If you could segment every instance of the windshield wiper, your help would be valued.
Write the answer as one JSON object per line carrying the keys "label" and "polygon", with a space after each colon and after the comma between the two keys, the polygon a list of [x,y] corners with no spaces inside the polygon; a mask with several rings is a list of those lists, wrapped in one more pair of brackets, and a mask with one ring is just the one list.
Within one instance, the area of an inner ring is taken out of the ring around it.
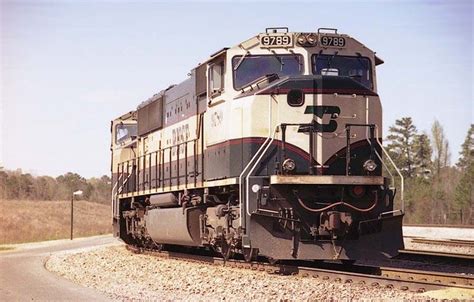
{"label": "windshield wiper", "polygon": [[292,51],[292,50],[289,51],[293,54],[293,58],[297,61],[298,65],[299,72],[300,70],[301,72],[303,65],[303,63],[300,56]]}
{"label": "windshield wiper", "polygon": [[234,71],[236,71],[240,66],[243,62],[245,58],[249,53],[250,55],[250,53],[248,50],[239,60],[234,68]]}
{"label": "windshield wiper", "polygon": [[355,53],[357,54],[357,59],[359,63],[363,69],[367,69],[367,67],[362,60],[362,56],[359,52]]}
{"label": "windshield wiper", "polygon": [[282,71],[284,63],[281,57],[273,50],[270,51],[274,54],[274,58],[276,58],[280,64],[280,71]]}
{"label": "windshield wiper", "polygon": [[331,67],[332,61],[334,58],[338,53],[338,51],[336,51],[333,56],[329,59],[328,65],[328,69],[332,68]]}

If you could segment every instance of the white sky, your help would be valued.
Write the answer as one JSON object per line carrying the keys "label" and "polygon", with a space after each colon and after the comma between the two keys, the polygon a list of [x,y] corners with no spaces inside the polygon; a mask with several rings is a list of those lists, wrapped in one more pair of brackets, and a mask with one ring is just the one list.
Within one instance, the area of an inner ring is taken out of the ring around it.
{"label": "white sky", "polygon": [[457,160],[459,149],[473,120],[473,1],[442,1],[294,2],[218,2],[82,1],[1,1],[1,24],[0,164],[9,169],[21,168],[30,172],[55,176],[72,171],[87,177],[110,174],[109,125],[111,119],[134,108],[143,100],[173,83],[180,83],[192,68],[222,47],[234,45],[272,26],[287,26],[293,31],[314,31],[319,27],[333,27],[360,40],[386,61],[378,69],[379,93],[383,103],[385,129],[398,118],[411,116],[419,130],[429,131],[434,118],[440,120],[450,142],[453,163]]}

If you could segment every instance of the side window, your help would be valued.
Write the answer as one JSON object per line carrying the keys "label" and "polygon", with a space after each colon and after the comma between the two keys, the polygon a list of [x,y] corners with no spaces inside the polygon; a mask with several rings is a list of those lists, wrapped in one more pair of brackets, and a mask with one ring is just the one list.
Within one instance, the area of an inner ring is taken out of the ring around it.
{"label": "side window", "polygon": [[138,136],[137,135],[137,125],[135,124],[125,124],[121,123],[116,125],[115,140],[115,144],[120,144],[131,138],[132,139],[133,139]]}
{"label": "side window", "polygon": [[215,63],[209,66],[209,91],[210,97],[214,97],[220,95],[224,90],[224,61],[223,61]]}

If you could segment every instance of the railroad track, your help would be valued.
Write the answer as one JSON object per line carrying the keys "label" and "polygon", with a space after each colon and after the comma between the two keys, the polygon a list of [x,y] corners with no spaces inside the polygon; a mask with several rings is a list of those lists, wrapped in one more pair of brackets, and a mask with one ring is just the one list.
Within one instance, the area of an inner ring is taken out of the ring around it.
{"label": "railroad track", "polygon": [[203,254],[191,254],[178,251],[153,251],[130,247],[126,247],[133,252],[189,261],[246,269],[264,271],[271,273],[294,275],[332,281],[348,283],[356,283],[374,286],[375,287],[384,287],[419,292],[450,287],[468,289],[474,289],[474,277],[461,275],[417,270],[371,266],[324,264],[330,268],[322,268],[320,263],[307,261],[285,262],[273,264],[262,261],[247,262],[239,259],[231,259],[226,261],[222,258]]}
{"label": "railroad track", "polygon": [[474,241],[470,240],[452,239],[436,239],[428,238],[413,236],[404,236],[404,238],[410,239],[412,243],[427,244],[434,245],[453,246],[474,247]]}
{"label": "railroad track", "polygon": [[443,228],[452,228],[467,229],[474,228],[474,225],[461,225],[443,224],[408,224],[404,223],[403,226],[414,227],[419,227],[424,228],[428,227]]}
{"label": "railroad track", "polygon": [[405,249],[399,251],[399,254],[404,255],[423,256],[427,256],[430,258],[434,258],[447,260],[451,259],[454,260],[458,260],[462,262],[464,262],[464,260],[469,261],[471,264],[472,262],[470,261],[474,261],[474,255],[470,254],[451,253],[443,252],[428,251],[422,250],[417,250]]}
{"label": "railroad track", "polygon": [[[474,255],[470,255],[455,253],[438,252],[432,251],[416,250],[412,250],[407,249],[399,251],[399,255],[392,259],[403,261],[409,261],[434,265],[443,266],[443,270],[447,270],[448,268],[457,271],[462,268],[465,273],[474,273],[474,269],[472,269],[472,263],[474,263]],[[457,270],[456,267],[459,267]]]}

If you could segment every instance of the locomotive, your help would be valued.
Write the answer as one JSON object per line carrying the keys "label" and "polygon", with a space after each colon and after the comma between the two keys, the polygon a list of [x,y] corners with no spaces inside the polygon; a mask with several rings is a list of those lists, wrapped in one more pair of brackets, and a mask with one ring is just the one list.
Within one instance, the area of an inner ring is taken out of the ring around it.
{"label": "locomotive", "polygon": [[337,29],[321,28],[314,32],[292,32],[284,28],[270,28],[230,48],[222,48],[192,70],[185,81],[162,90],[143,102],[134,110],[111,121],[112,214],[114,235],[129,245],[154,249],[175,245],[215,251],[227,258],[240,253],[248,262],[260,255],[272,260],[334,260],[351,261],[395,256],[403,246],[402,224],[403,210],[394,208],[395,190],[391,179],[382,173],[385,168],[390,172],[383,159],[382,132],[382,107],[377,91],[376,66],[384,63],[375,53],[353,37],[338,33]]}

